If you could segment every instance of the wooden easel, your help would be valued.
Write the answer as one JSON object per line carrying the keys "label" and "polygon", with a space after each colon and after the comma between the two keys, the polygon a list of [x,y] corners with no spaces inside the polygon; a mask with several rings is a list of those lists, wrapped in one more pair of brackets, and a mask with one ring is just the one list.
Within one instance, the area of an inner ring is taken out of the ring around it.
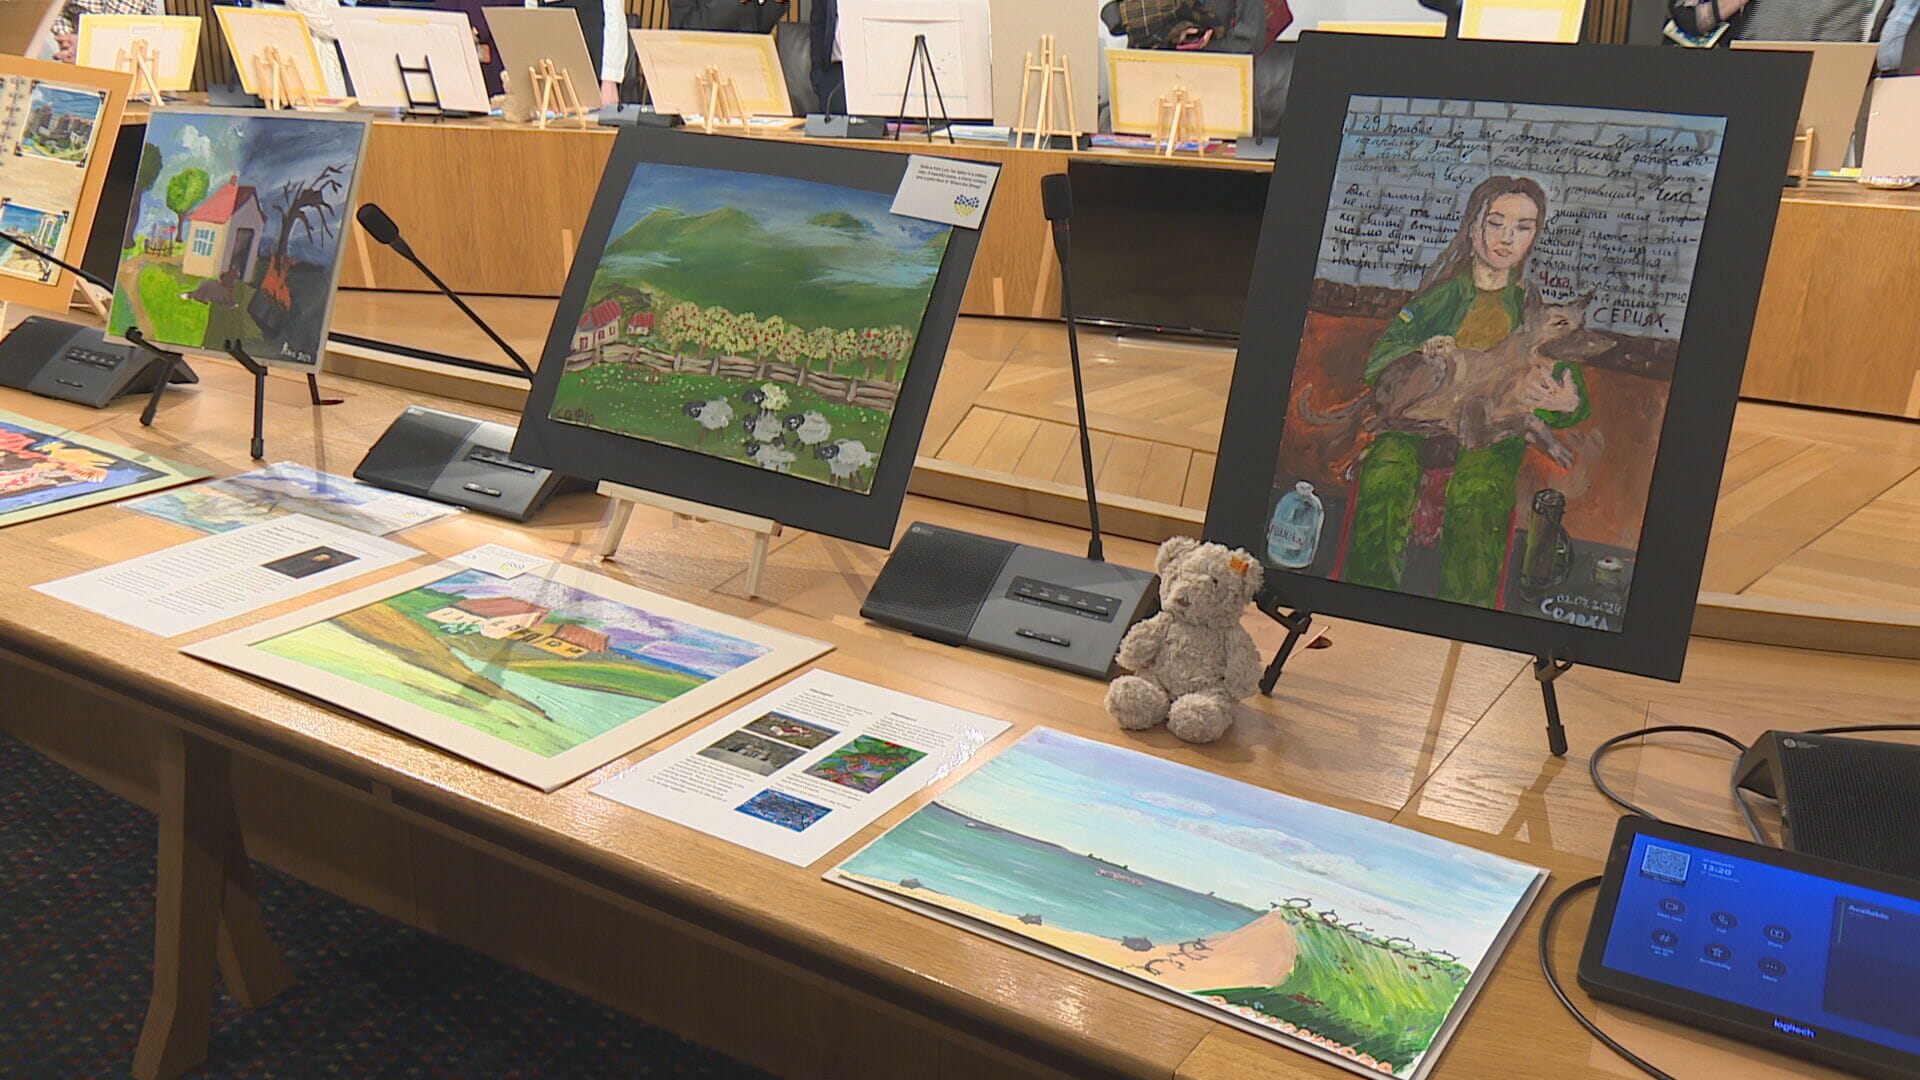
{"label": "wooden easel", "polygon": [[[1014,146],[1020,147],[1047,148],[1056,136],[1064,136],[1072,143],[1077,143],[1080,133],[1075,123],[1075,112],[1068,58],[1057,52],[1054,35],[1043,35],[1040,40],[1039,61],[1032,52],[1026,54],[1019,112],[1014,131]],[[1027,127],[1028,107],[1038,78],[1037,106],[1032,127]],[[1064,125],[1057,121],[1063,105],[1065,118]]]}
{"label": "wooden easel", "polygon": [[131,42],[131,48],[118,50],[114,70],[128,72],[133,76],[131,98],[137,98],[144,92],[152,106],[159,107],[162,103],[162,95],[157,83],[159,57],[146,39],[136,39]]}
{"label": "wooden easel", "polygon": [[582,129],[591,126],[572,81],[570,72],[559,71],[550,59],[544,59],[529,69],[531,91],[534,97],[536,126],[543,130],[548,127],[548,111],[568,113],[576,117]]}
{"label": "wooden easel", "polygon": [[1200,97],[1182,87],[1176,87],[1159,98],[1153,139],[1157,145],[1165,141],[1163,156],[1171,157],[1183,142],[1194,141],[1199,154],[1204,152],[1205,128]]}
{"label": "wooden easel", "polygon": [[1815,129],[1810,126],[1795,134],[1794,147],[1798,157],[1797,188],[1805,189],[1813,172],[1813,157],[1815,137]]}
{"label": "wooden easel", "polygon": [[[111,295],[75,275],[74,280],[74,289],[77,301],[72,307],[83,307],[91,311],[103,321],[110,320]],[[4,304],[0,304],[0,318],[4,318]]]}
{"label": "wooden easel", "polygon": [[267,91],[262,97],[266,108],[273,110],[314,104],[312,96],[292,59],[284,54],[276,46],[266,46],[256,53],[254,59],[257,83]]}
{"label": "wooden easel", "polygon": [[740,100],[734,80],[716,66],[710,64],[696,76],[697,89],[702,101],[702,127],[705,133],[712,134],[719,123],[738,124],[743,134],[752,134],[749,119]]}
{"label": "wooden easel", "polygon": [[595,490],[611,500],[602,528],[598,549],[601,559],[609,559],[614,555],[626,531],[635,505],[645,505],[668,511],[675,515],[675,523],[682,519],[713,522],[748,531],[754,535],[745,584],[747,599],[758,597],[760,580],[769,550],[770,540],[781,533],[781,525],[772,520],[627,486],[609,481],[601,481]]}

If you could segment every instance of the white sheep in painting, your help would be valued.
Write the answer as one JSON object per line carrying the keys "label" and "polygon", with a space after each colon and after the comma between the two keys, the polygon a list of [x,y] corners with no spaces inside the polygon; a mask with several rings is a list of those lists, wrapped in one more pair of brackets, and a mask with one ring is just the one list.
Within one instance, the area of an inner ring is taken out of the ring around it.
{"label": "white sheep in painting", "polygon": [[683,413],[697,421],[702,429],[697,441],[704,442],[709,435],[723,431],[733,422],[734,412],[730,403],[723,399],[715,399],[704,401],[690,401],[683,405]]}
{"label": "white sheep in painting", "polygon": [[826,461],[834,486],[854,487],[862,472],[877,461],[877,455],[868,450],[860,440],[838,439],[831,444],[814,447],[814,457]]}
{"label": "white sheep in painting", "polygon": [[742,417],[741,425],[749,440],[760,443],[771,443],[782,438],[782,427],[778,418],[772,411],[758,410]]}
{"label": "white sheep in painting", "polygon": [[786,428],[791,431],[803,446],[809,448],[822,444],[831,436],[832,426],[822,413],[816,410],[809,410],[803,413],[788,414],[783,421]]}
{"label": "white sheep in painting", "polygon": [[796,455],[785,448],[781,442],[758,443],[749,441],[745,445],[747,455],[764,469],[780,473],[790,473],[792,464],[796,459]]}

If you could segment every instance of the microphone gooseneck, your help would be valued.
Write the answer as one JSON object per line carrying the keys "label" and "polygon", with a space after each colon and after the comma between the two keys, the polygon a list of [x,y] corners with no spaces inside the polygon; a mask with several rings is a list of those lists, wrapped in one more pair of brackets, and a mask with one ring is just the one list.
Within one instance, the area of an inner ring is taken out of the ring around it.
{"label": "microphone gooseneck", "polygon": [[1090,535],[1087,556],[1090,560],[1104,561],[1098,501],[1091,458],[1090,438],[1076,320],[1071,297],[1069,232],[1072,209],[1072,195],[1069,177],[1065,174],[1050,174],[1041,178],[1043,211],[1052,225],[1053,240],[1061,272],[1062,306],[1067,332],[1084,478],[1089,515]]}
{"label": "microphone gooseneck", "polygon": [[363,203],[356,213],[356,219],[372,239],[394,250],[418,269],[507,355],[511,358],[529,380],[534,378],[533,368],[490,325],[475,312],[418,257],[400,234],[399,226],[377,203]]}

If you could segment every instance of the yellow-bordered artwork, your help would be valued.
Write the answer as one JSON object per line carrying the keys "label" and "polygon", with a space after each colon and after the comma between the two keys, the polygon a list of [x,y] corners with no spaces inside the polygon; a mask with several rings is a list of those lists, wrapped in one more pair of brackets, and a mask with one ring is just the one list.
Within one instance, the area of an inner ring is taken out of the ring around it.
{"label": "yellow-bordered artwork", "polygon": [[328,86],[311,33],[303,16],[291,11],[215,6],[215,11],[244,91],[259,96],[265,96],[267,87],[261,80],[263,69],[257,65],[257,58],[266,48],[274,48],[291,63],[309,95],[325,97]]}
{"label": "yellow-bordered artwork", "polygon": [[706,107],[697,81],[700,74],[711,67],[732,78],[741,106],[748,115],[792,116],[792,107],[773,35],[714,31],[631,30],[641,68],[658,111],[688,115],[702,115]]}
{"label": "yellow-bordered artwork", "polygon": [[1576,43],[1579,38],[1585,10],[1585,0],[1465,0],[1462,12],[1460,37],[1470,39]]}
{"label": "yellow-bordered artwork", "polygon": [[148,15],[84,14],[79,18],[76,48],[76,64],[83,67],[130,71],[133,41],[145,41],[149,50],[159,60],[153,74],[161,91],[184,91],[190,89],[199,47],[202,19],[195,15]]}
{"label": "yellow-bordered artwork", "polygon": [[1242,54],[1126,49],[1107,50],[1107,59],[1115,133],[1154,135],[1160,123],[1160,102],[1181,88],[1200,102],[1202,121],[1197,132],[1209,138],[1234,139],[1251,134],[1253,121],[1252,57]]}
{"label": "yellow-bordered artwork", "polygon": [[1444,38],[1445,34],[1445,21],[1382,21],[1360,20],[1324,20],[1314,28],[1326,32],[1416,37]]}

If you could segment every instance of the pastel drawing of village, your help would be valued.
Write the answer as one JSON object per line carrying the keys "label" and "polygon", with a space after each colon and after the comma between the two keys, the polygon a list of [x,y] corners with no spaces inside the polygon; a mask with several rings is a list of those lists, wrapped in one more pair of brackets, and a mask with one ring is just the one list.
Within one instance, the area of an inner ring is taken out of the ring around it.
{"label": "pastel drawing of village", "polygon": [[320,357],[364,125],[312,118],[168,112],[153,115],[135,179],[134,203],[123,239],[109,329],[121,336],[134,325],[151,340],[180,347],[218,351],[234,340],[256,359],[311,364]]}
{"label": "pastel drawing of village", "polygon": [[864,494],[870,491],[888,430],[950,234],[950,227],[891,214],[891,195],[790,178],[643,162],[636,168],[586,295],[550,410],[552,419],[680,448]]}
{"label": "pastel drawing of village", "polygon": [[535,754],[549,758],[613,730],[656,707],[765,655],[767,648],[529,574],[507,579],[471,569],[258,643],[252,648],[304,665],[453,720]]}

